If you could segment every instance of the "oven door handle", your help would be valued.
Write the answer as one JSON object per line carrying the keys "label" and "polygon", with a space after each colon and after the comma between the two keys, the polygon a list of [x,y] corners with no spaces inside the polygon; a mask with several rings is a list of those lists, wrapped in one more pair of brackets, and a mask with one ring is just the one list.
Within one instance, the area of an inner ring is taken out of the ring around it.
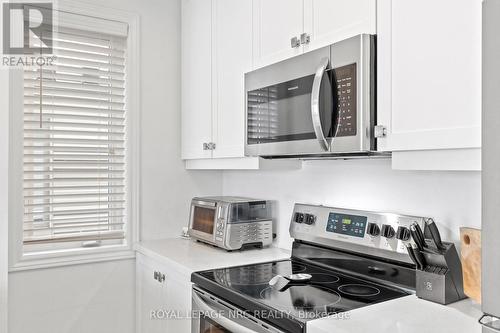
{"label": "oven door handle", "polygon": [[[235,322],[221,315],[218,314],[209,318],[226,329],[232,332],[237,333],[255,333],[255,331],[250,329]],[[212,308],[193,290],[192,297],[193,300],[200,309],[201,311],[209,313],[217,313],[217,310]]]}
{"label": "oven door handle", "polygon": [[321,84],[323,76],[328,68],[330,63],[329,59],[325,57],[326,58],[321,59],[320,64],[316,70],[312,88],[311,99],[311,114],[313,126],[314,131],[317,139],[320,145],[324,151],[330,151],[330,145],[323,131],[321,122],[320,111],[320,98]]}

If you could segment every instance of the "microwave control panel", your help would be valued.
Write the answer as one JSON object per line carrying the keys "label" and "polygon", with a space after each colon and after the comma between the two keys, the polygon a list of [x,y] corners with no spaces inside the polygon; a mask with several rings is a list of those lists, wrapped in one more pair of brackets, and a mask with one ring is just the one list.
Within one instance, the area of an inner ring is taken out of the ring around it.
{"label": "microwave control panel", "polygon": [[336,85],[336,98],[338,114],[338,127],[335,137],[352,136],[356,136],[357,132],[357,96],[356,63],[355,63],[334,69],[334,80],[333,84]]}

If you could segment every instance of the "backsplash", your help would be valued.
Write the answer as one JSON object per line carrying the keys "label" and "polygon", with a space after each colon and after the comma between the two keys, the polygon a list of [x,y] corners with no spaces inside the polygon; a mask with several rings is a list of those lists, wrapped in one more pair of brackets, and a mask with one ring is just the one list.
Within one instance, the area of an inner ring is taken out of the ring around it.
{"label": "backsplash", "polygon": [[304,161],[302,170],[272,171],[223,171],[223,195],[240,195],[277,201],[276,222],[275,229],[278,235],[275,245],[279,247],[290,248],[292,242],[288,230],[291,213],[295,202],[368,210],[396,212],[404,214],[433,217],[440,228],[444,240],[459,241],[459,226],[480,227],[481,207],[481,195],[480,172],[408,171],[392,170],[390,160],[334,160],[330,161]]}

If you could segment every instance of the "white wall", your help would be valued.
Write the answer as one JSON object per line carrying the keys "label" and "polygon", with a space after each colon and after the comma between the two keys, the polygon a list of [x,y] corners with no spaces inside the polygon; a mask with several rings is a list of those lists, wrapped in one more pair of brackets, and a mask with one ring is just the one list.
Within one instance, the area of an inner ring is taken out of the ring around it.
{"label": "white wall", "polygon": [[226,171],[223,176],[223,191],[225,195],[239,195],[278,200],[277,246],[290,248],[291,242],[288,232],[289,223],[294,202],[299,202],[380,211],[390,211],[408,214],[433,217],[439,225],[445,240],[459,241],[459,226],[480,227],[480,172],[455,172],[399,171],[391,170],[390,160],[355,160],[339,161],[305,161],[301,170],[281,171]]}
{"label": "white wall", "polygon": [[[7,297],[8,293],[8,241],[7,237],[8,233],[8,158],[3,158],[8,155],[8,128],[9,120],[8,105],[9,101],[7,97],[9,93],[8,80],[8,72],[4,69],[0,69],[0,333],[7,333],[7,311],[8,301]],[[1,26],[0,31],[1,34]]]}
{"label": "white wall", "polygon": [[121,261],[98,263],[10,273],[9,278],[9,333],[16,333],[117,333],[134,333],[135,297],[135,260],[121,260]]}
{"label": "white wall", "polygon": [[[190,198],[196,195],[221,194],[222,186],[221,172],[186,172],[180,158],[180,0],[149,0],[145,1],[127,0],[93,0],[85,2],[135,12],[140,15],[140,32],[141,130],[141,238],[146,239],[174,236],[180,233],[181,228],[187,224]],[[128,333],[134,331],[135,285],[134,259],[119,261],[19,272],[9,274],[9,333],[55,333],[59,332]],[[5,153],[0,145],[1,161],[5,161]],[[0,192],[0,204],[4,205],[5,199]]]}

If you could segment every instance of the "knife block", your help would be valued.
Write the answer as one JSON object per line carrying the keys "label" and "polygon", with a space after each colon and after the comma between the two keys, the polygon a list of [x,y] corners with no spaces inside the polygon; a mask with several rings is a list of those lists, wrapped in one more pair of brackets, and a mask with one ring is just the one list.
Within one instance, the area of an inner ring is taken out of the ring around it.
{"label": "knife block", "polygon": [[426,259],[427,265],[423,270],[416,270],[416,293],[417,297],[444,305],[452,303],[466,298],[463,288],[463,280],[461,262],[457,251],[453,243],[443,242],[445,250],[438,250],[430,241],[426,240],[427,246],[422,253]]}

